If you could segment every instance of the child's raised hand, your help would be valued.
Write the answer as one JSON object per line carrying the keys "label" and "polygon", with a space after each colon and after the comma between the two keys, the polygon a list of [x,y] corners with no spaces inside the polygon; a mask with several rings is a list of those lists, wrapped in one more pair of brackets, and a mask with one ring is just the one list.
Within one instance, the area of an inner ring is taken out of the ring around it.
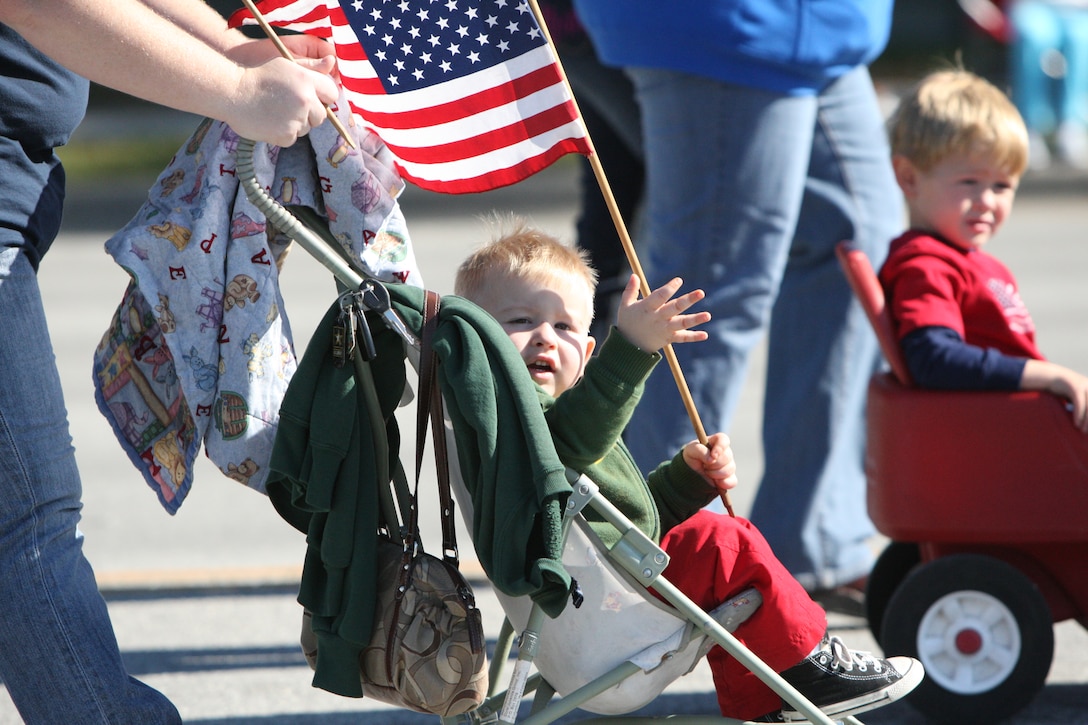
{"label": "child's raised hand", "polygon": [[708,483],[719,491],[727,491],[737,485],[736,465],[728,436],[723,433],[717,433],[709,437],[706,446],[695,440],[686,444],[682,450],[683,459],[690,468],[701,475]]}
{"label": "child's raised hand", "polygon": [[689,329],[710,320],[710,312],[682,314],[706,296],[702,290],[695,290],[679,297],[673,298],[682,285],[682,279],[675,278],[651,293],[648,297],[639,299],[639,278],[632,274],[621,296],[617,319],[617,327],[627,340],[644,352],[656,352],[667,344],[702,341],[708,338],[705,331]]}

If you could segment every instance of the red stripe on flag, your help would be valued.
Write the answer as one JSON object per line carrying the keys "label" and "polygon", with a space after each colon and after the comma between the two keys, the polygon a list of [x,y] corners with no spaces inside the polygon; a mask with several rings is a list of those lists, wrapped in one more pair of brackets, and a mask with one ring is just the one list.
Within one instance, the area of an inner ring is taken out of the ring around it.
{"label": "red stripe on flag", "polygon": [[583,138],[563,140],[540,154],[503,169],[498,169],[465,179],[428,179],[408,173],[402,165],[396,164],[397,170],[404,179],[431,192],[440,192],[444,194],[478,194],[482,192],[489,192],[499,187],[515,184],[552,165],[558,159],[570,153],[590,153]]}
{"label": "red stripe on flag", "polygon": [[[295,0],[261,0],[256,3],[260,11],[265,14],[273,12],[277,10],[294,6],[299,6],[304,7],[306,3]],[[319,5],[323,7],[323,3],[314,3],[314,5]]]}
{"label": "red stripe on flag", "polygon": [[361,46],[356,42],[351,43],[336,43],[335,48],[337,57],[343,60],[354,61],[366,61],[367,57]]}
{"label": "red stripe on flag", "polygon": [[371,111],[367,113],[368,119],[377,126],[390,129],[410,129],[424,125],[428,126],[460,120],[519,100],[543,89],[561,82],[561,78],[554,66],[547,66],[496,87],[487,89],[438,105],[408,109],[402,112],[386,113]]}
{"label": "red stripe on flag", "polygon": [[520,122],[501,128],[488,130],[473,137],[433,146],[419,147],[396,146],[387,143],[387,147],[399,158],[411,163],[428,164],[446,163],[481,155],[528,140],[566,124],[576,118],[572,104],[565,104],[524,119]]}
{"label": "red stripe on flag", "polygon": [[[380,81],[375,78],[362,79],[346,76],[342,74],[341,80],[346,89],[360,96],[377,96],[384,95],[384,89]],[[369,118],[372,113],[359,108],[359,112],[364,114]]]}
{"label": "red stripe on flag", "polygon": [[[257,3],[258,9],[271,25],[284,27],[298,23],[312,24],[328,18],[328,9],[324,5],[320,5],[306,9],[301,15],[284,16],[282,13],[277,19],[269,16],[275,16],[281,9],[303,4],[290,0],[263,0]],[[229,27],[240,27],[245,19],[253,19],[253,15],[248,9],[243,7],[230,15],[228,22]],[[315,29],[309,33],[323,37],[329,37],[329,31],[322,32],[323,29]],[[304,8],[295,8],[299,10]]]}
{"label": "red stripe on flag", "polygon": [[400,164],[395,164],[404,179],[423,189],[442,193],[455,194],[480,193],[515,184],[544,169],[568,153],[589,154],[588,147],[584,139],[567,139],[556,144],[538,155],[506,168],[494,170],[471,178],[449,179],[428,179],[413,175]]}

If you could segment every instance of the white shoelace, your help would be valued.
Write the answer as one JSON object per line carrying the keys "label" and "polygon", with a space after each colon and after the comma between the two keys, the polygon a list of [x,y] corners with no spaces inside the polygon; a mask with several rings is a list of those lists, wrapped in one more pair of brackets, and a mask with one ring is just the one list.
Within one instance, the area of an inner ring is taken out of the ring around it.
{"label": "white shoelace", "polygon": [[866,651],[850,650],[838,636],[827,636],[826,641],[826,646],[821,653],[822,656],[830,656],[830,666],[834,669],[840,668],[848,672],[852,671],[856,666],[859,672],[866,672],[871,666],[876,674],[883,672],[883,661]]}

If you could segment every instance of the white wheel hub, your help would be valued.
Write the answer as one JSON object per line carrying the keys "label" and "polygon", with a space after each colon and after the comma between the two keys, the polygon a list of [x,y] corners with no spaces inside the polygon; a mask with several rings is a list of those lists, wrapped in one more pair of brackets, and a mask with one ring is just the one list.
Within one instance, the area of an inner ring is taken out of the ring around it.
{"label": "white wheel hub", "polygon": [[982,591],[966,590],[948,594],[935,601],[926,612],[918,628],[917,639],[918,652],[927,676],[948,691],[968,695],[989,691],[1006,680],[1016,667],[1022,651],[1020,628],[1013,613],[998,599]]}

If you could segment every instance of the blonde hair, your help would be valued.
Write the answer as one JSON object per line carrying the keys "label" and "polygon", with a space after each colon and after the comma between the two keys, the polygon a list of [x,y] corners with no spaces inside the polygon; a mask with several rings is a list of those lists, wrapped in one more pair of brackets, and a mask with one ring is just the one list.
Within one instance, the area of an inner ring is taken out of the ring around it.
{"label": "blonde hair", "polygon": [[530,226],[524,218],[512,215],[503,220],[494,220],[501,228],[490,243],[476,250],[461,264],[456,273],[454,290],[456,294],[475,301],[494,275],[504,275],[510,278],[537,281],[553,279],[558,275],[571,275],[585,281],[591,301],[596,288],[597,274],[590,264],[585,250],[565,245],[555,237]]}
{"label": "blonde hair", "polygon": [[989,156],[1005,172],[1018,176],[1022,174],[1028,163],[1028,137],[1024,121],[1014,105],[1004,93],[988,81],[962,68],[934,72],[926,77],[903,99],[889,121],[889,131],[892,153],[906,158],[923,171],[927,171],[948,156],[958,154]]}

